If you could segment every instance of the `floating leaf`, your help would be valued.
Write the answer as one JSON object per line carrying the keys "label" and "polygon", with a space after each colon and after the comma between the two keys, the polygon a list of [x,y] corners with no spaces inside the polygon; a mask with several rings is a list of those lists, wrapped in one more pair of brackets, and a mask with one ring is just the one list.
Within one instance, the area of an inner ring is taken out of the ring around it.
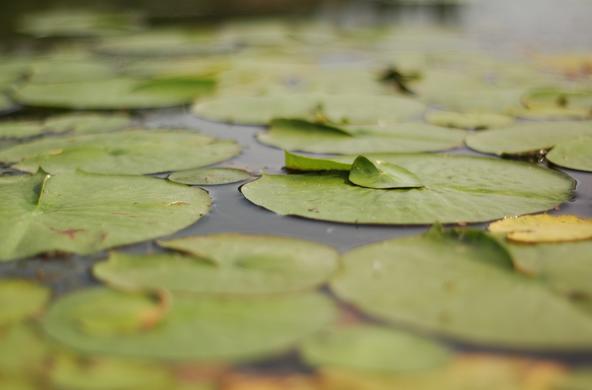
{"label": "floating leaf", "polygon": [[53,173],[73,171],[78,169],[87,172],[107,174],[145,174],[193,168],[220,162],[238,154],[240,150],[238,144],[233,141],[220,140],[193,132],[162,130],[128,130],[130,131],[98,134],[75,135],[60,137],[49,137],[18,145],[0,151],[0,161],[13,165],[24,171],[36,172],[40,167],[47,172]]}
{"label": "floating leaf", "polygon": [[423,186],[418,177],[408,170],[404,168],[391,163],[378,160],[372,160],[362,156],[358,156],[353,163],[348,178],[350,182],[362,187],[377,189],[414,188],[422,188]]}
{"label": "floating leaf", "polygon": [[168,177],[169,180],[176,183],[192,185],[218,185],[229,184],[244,181],[251,177],[250,173],[244,170],[236,168],[230,168],[221,167],[217,168],[204,168],[189,170],[175,172]]}
{"label": "floating leaf", "polygon": [[307,121],[282,119],[272,121],[269,130],[258,134],[257,138],[260,142],[287,150],[317,153],[346,154],[383,153],[394,152],[411,152],[434,151],[450,149],[461,145],[466,134],[461,130],[454,130],[418,123],[404,123],[385,126],[339,127],[315,124]]}
{"label": "floating leaf", "polygon": [[544,88],[531,91],[524,96],[522,100],[524,105],[529,108],[564,108],[588,110],[589,115],[592,115],[592,90],[574,90],[555,88]]}
{"label": "floating leaf", "polygon": [[113,286],[130,289],[165,289],[175,292],[188,292],[208,294],[237,295],[256,295],[298,291],[311,289],[324,283],[334,274],[337,268],[337,254],[333,249],[326,246],[306,241],[279,237],[232,234],[205,235],[158,242],[162,247],[178,250],[191,256],[176,254],[130,255],[122,253],[113,253],[107,262],[97,264],[94,269],[94,273],[97,278]]}
{"label": "floating leaf", "polygon": [[41,122],[28,120],[29,121],[17,120],[8,121],[0,122],[0,138],[25,138],[37,135],[43,133],[43,126]]}
{"label": "floating leaf", "polygon": [[523,107],[512,110],[512,115],[519,118],[531,120],[541,120],[558,121],[562,120],[566,121],[573,120],[583,120],[592,118],[592,110],[580,108],[552,107],[538,107],[530,109]]}
{"label": "floating leaf", "polygon": [[387,241],[358,248],[344,255],[344,272],[332,282],[332,289],[343,299],[371,314],[383,319],[413,326],[471,343],[500,347],[545,350],[586,350],[592,348],[592,318],[565,299],[548,290],[543,284],[514,272],[509,255],[496,241],[477,231],[457,234],[433,231],[429,234]]}
{"label": "floating leaf", "polygon": [[592,239],[592,220],[588,219],[583,219],[576,216],[567,215],[554,216],[543,214],[508,218],[493,223],[489,225],[489,230],[494,233],[501,233],[505,234],[507,239],[515,242],[526,243],[545,243],[575,241]]}
{"label": "floating leaf", "polygon": [[13,111],[16,107],[15,103],[10,100],[9,98],[4,95],[0,93],[0,114]]}
{"label": "floating leaf", "polygon": [[591,136],[583,137],[563,142],[558,143],[546,156],[547,159],[554,164],[562,167],[590,172],[592,172],[592,134]]}
{"label": "floating leaf", "polygon": [[284,154],[285,163],[284,164],[286,169],[298,171],[330,171],[334,170],[341,171],[350,171],[352,163],[345,163],[326,158],[314,157],[296,154],[285,151]]}
{"label": "floating leaf", "polygon": [[50,293],[48,289],[30,281],[14,279],[4,279],[0,281],[0,326],[3,326],[18,322],[37,314],[43,309],[49,298]]}
{"label": "floating leaf", "polygon": [[507,154],[511,155],[532,153],[551,148],[560,143],[584,136],[592,136],[592,127],[589,123],[583,122],[551,122],[549,123],[524,123],[501,129],[493,129],[469,135],[465,141],[470,148],[480,152],[500,155]]}
{"label": "floating leaf", "polygon": [[437,367],[447,363],[451,353],[447,348],[429,340],[407,333],[383,327],[363,325],[335,329],[322,333],[307,341],[301,346],[300,351],[306,362],[314,366],[327,367],[333,367],[370,372],[387,373],[415,372]]}
{"label": "floating leaf", "polygon": [[92,307],[96,301],[108,296],[113,306],[118,307],[126,294],[98,288],[81,291],[64,297],[51,307],[44,320],[44,329],[53,339],[79,351],[91,354],[104,354],[146,358],[157,358],[171,360],[219,360],[223,361],[255,359],[272,354],[283,352],[305,337],[315,332],[333,320],[335,313],[331,301],[318,294],[301,294],[255,299],[203,298],[179,295],[173,297],[170,309],[164,321],[158,326],[136,333],[123,335],[92,335],[84,332],[79,328],[77,314],[81,307]]}
{"label": "floating leaf", "polygon": [[162,180],[144,177],[95,175],[82,173],[72,173],[53,176],[41,173],[31,176],[10,176],[0,178],[0,252],[0,260],[16,259],[45,252],[58,251],[86,254],[110,247],[142,241],[175,232],[195,222],[209,210],[210,200],[206,192],[200,189],[176,185]]}
{"label": "floating leaf", "polygon": [[69,82],[81,82],[93,80],[107,80],[116,77],[116,71],[113,64],[91,58],[54,58],[51,57],[36,61],[32,64],[27,81],[34,84]]}
{"label": "floating leaf", "polygon": [[478,129],[476,130],[499,127],[504,127],[510,125],[514,120],[513,118],[505,115],[489,113],[463,113],[444,111],[434,111],[426,114],[426,122],[439,126],[466,129]]}
{"label": "floating leaf", "polygon": [[[46,344],[29,325],[19,324],[15,325],[2,327],[0,330],[0,376],[8,376],[15,375],[30,376],[32,372],[38,371],[48,356],[49,349]],[[0,381],[0,389],[3,388]]]}
{"label": "floating leaf", "polygon": [[[392,224],[421,224],[463,222],[480,222],[501,218],[505,216],[531,213],[551,209],[571,198],[574,182],[566,175],[531,164],[504,160],[457,155],[411,154],[395,155],[367,155],[399,166],[413,173],[424,186],[419,188],[392,190],[381,190],[362,188],[348,183],[347,172],[338,172],[280,175],[264,175],[258,180],[245,184],[241,189],[244,196],[253,203],[282,215],[295,215],[313,219],[351,223]],[[343,157],[339,162],[351,162],[354,157]]]}
{"label": "floating leaf", "polygon": [[317,378],[313,375],[297,374],[292,373],[286,374],[282,373],[265,375],[261,374],[239,372],[234,374],[234,372],[224,376],[223,381],[223,386],[224,390],[320,390]]}

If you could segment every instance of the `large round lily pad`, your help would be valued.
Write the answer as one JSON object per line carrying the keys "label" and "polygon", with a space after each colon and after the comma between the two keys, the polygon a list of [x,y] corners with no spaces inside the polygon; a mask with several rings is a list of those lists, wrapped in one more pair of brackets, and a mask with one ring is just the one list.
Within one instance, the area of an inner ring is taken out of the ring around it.
{"label": "large round lily pad", "polygon": [[74,172],[52,176],[41,172],[32,176],[14,176],[0,178],[0,260],[9,260],[30,256],[38,253],[55,251],[87,254],[106,248],[145,240],[173,233],[195,222],[208,211],[211,201],[205,191],[146,177],[97,175]]}
{"label": "large round lily pad", "polygon": [[279,237],[232,234],[205,235],[158,242],[163,247],[178,250],[191,256],[176,254],[130,255],[122,253],[113,253],[107,262],[97,264],[94,269],[94,273],[97,278],[113,286],[131,289],[166,289],[177,292],[188,292],[208,294],[239,295],[256,295],[298,291],[311,289],[327,281],[337,270],[337,251],[323,245],[301,240]]}
{"label": "large round lily pad", "polygon": [[[282,215],[294,215],[314,219],[351,223],[388,224],[421,224],[463,222],[479,222],[501,218],[505,216],[532,213],[553,208],[571,198],[574,185],[574,181],[566,175],[528,163],[458,155],[403,154],[376,156],[377,159],[402,167],[416,176],[423,187],[418,188],[376,189],[359,187],[349,182],[347,172],[334,172],[281,175],[267,175],[242,187],[242,193],[249,201]],[[354,158],[344,157],[342,161],[351,162]]]}
{"label": "large round lily pad", "polygon": [[97,134],[75,135],[60,137],[47,137],[0,151],[0,161],[13,165],[24,171],[36,172],[39,167],[50,173],[79,170],[87,172],[109,174],[146,174],[199,167],[223,161],[238,154],[241,149],[235,141],[220,140],[193,132],[158,130],[129,130],[131,131]]}
{"label": "large round lily pad", "polygon": [[443,150],[453,148],[461,145],[466,134],[461,130],[448,129],[420,123],[404,123],[378,127],[342,128],[317,124],[305,121],[280,119],[272,121],[269,130],[258,135],[258,140],[266,144],[278,147],[287,150],[318,153],[346,154],[392,152],[418,152]]}
{"label": "large round lily pad", "polygon": [[590,172],[592,172],[592,131],[590,131],[590,136],[575,139],[557,144],[546,156],[547,159],[554,164],[562,167]]}
{"label": "large round lily pad", "polygon": [[43,308],[49,299],[50,292],[47,288],[32,282],[24,280],[12,279],[5,279],[0,281],[0,326],[3,326],[18,322],[38,314]]}
{"label": "large round lily pad", "polygon": [[515,272],[508,254],[498,243],[481,232],[445,233],[436,230],[422,236],[415,236],[382,242],[355,249],[344,256],[344,271],[332,284],[333,290],[343,299],[380,318],[438,333],[466,342],[499,347],[553,350],[588,350],[592,348],[592,317],[538,281]]}
{"label": "large round lily pad", "polygon": [[99,288],[86,290],[66,296],[51,307],[43,322],[45,332],[55,340],[84,353],[117,355],[146,358],[158,358],[174,360],[243,360],[256,358],[285,351],[303,338],[315,332],[333,320],[335,313],[332,303],[325,297],[313,293],[253,299],[203,298],[192,296],[175,295],[171,299],[169,311],[163,321],[154,326],[133,333],[119,334],[94,334],[85,332],[79,325],[86,307],[92,307],[95,301],[109,299],[114,307],[118,305],[125,293]]}

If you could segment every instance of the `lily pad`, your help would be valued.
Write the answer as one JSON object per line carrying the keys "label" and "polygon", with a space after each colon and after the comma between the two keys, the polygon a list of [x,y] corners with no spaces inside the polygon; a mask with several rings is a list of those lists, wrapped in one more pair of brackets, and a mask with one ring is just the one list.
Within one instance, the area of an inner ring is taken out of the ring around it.
{"label": "lily pad", "polygon": [[384,373],[405,373],[416,372],[445,365],[450,357],[451,353],[447,348],[425,338],[388,328],[368,325],[353,326],[333,329],[322,333],[307,341],[301,346],[300,351],[305,361],[313,366],[332,367],[369,372]]}
{"label": "lily pad", "polygon": [[[32,372],[38,371],[48,356],[49,348],[31,326],[23,324],[16,324],[0,328],[0,376],[30,376]],[[3,388],[0,382],[0,389]]]}
{"label": "lily pad", "polygon": [[78,326],[80,320],[78,313],[81,307],[92,307],[95,301],[109,296],[113,306],[118,306],[125,293],[117,293],[101,288],[82,290],[64,297],[51,307],[43,322],[46,333],[55,340],[79,351],[89,354],[104,354],[144,358],[154,358],[172,360],[242,361],[284,352],[300,340],[324,327],[335,318],[335,310],[330,300],[320,295],[312,293],[255,299],[199,298],[195,296],[174,295],[170,309],[164,321],[158,326],[131,334],[121,335],[102,335],[88,334]]}
{"label": "lily pad", "polygon": [[462,113],[446,111],[434,111],[426,114],[426,122],[439,126],[466,129],[474,129],[478,130],[499,127],[505,127],[511,124],[514,120],[512,117],[500,114],[486,113]]}
{"label": "lily pad", "polygon": [[251,174],[244,170],[236,168],[230,168],[221,167],[217,168],[204,168],[189,170],[175,172],[168,177],[169,180],[176,183],[191,185],[218,185],[229,184],[244,181],[250,178]]}
{"label": "lily pad", "polygon": [[592,124],[584,122],[561,122],[536,123],[524,123],[505,128],[489,130],[469,135],[465,141],[470,148],[480,152],[501,155],[514,155],[534,153],[543,150],[549,149],[560,143],[581,137],[588,136],[592,136]]}
{"label": "lily pad", "polygon": [[509,254],[496,241],[479,231],[459,233],[432,230],[429,234],[387,241],[358,248],[344,255],[344,272],[332,282],[332,288],[338,296],[370,314],[386,320],[413,326],[473,344],[534,350],[589,350],[592,346],[592,317],[549,289],[543,284],[514,272]]}
{"label": "lily pad", "polygon": [[110,63],[90,58],[49,58],[38,60],[33,63],[29,71],[27,81],[34,84],[69,82],[80,82],[92,80],[104,80],[116,77],[116,70],[114,65]]}
{"label": "lily pad", "polygon": [[39,314],[49,299],[50,293],[48,289],[35,283],[29,281],[16,279],[4,279],[0,281],[0,326],[3,326],[19,322],[25,319],[33,316]]}
{"label": "lily pad", "polygon": [[306,156],[285,151],[284,156],[285,161],[284,166],[287,169],[297,171],[330,171],[334,170],[341,171],[348,171],[351,169],[352,163],[342,162],[326,158]]}
{"label": "lily pad", "polygon": [[261,96],[225,96],[197,103],[193,107],[194,114],[206,119],[223,122],[247,124],[266,124],[276,118],[289,118],[318,121],[337,124],[355,124],[372,125],[405,121],[418,116],[425,110],[425,106],[421,103],[412,99],[392,96],[370,95],[333,95],[295,94],[293,95]]}
{"label": "lily pad", "polygon": [[195,222],[208,211],[210,204],[209,196],[204,190],[172,184],[162,180],[144,177],[95,175],[77,172],[52,176],[41,172],[32,176],[9,176],[0,178],[0,261],[21,258],[45,252],[59,251],[86,254],[115,246],[137,242],[173,233]]}
{"label": "lily pad", "polygon": [[590,113],[592,109],[592,90],[574,90],[555,88],[542,88],[529,91],[522,99],[524,105],[529,108],[558,108],[579,109],[586,110]]}
{"label": "lily pad", "polygon": [[158,242],[163,247],[180,251],[189,255],[173,254],[129,255],[122,253],[112,253],[107,262],[97,264],[94,269],[94,273],[97,278],[113,286],[129,289],[165,289],[175,292],[187,292],[207,294],[236,295],[257,295],[299,291],[311,289],[326,282],[337,270],[337,252],[326,246],[306,241],[279,237],[232,234],[217,234],[206,236],[197,236]]}
{"label": "lily pad", "polygon": [[12,112],[16,107],[15,103],[7,97],[4,95],[0,93],[0,114]]}
{"label": "lily pad", "polygon": [[363,156],[358,156],[353,163],[349,175],[349,181],[359,186],[367,188],[380,189],[411,188],[421,188],[423,186],[418,177],[408,170],[397,165],[379,160],[373,160]]}
{"label": "lily pad", "polygon": [[[574,185],[574,181],[566,175],[528,163],[460,155],[403,154],[399,155],[371,155],[367,156],[400,166],[413,173],[424,186],[420,188],[381,190],[358,187],[348,182],[348,172],[336,172],[278,175],[265,174],[258,180],[245,184],[241,189],[244,196],[251,202],[282,215],[294,215],[314,219],[350,223],[387,224],[420,224],[464,222],[480,222],[551,209],[571,198]],[[344,157],[336,161],[350,163],[354,157]]]}
{"label": "lily pad", "polygon": [[18,145],[0,151],[0,161],[11,164],[24,171],[35,172],[41,167],[48,173],[70,172],[78,169],[87,172],[107,174],[146,174],[199,167],[223,161],[240,153],[239,145],[233,141],[220,140],[193,132],[162,130],[130,130],[121,132],[77,135],[58,137],[49,137]]}
{"label": "lily pad", "polygon": [[502,233],[506,235],[506,238],[512,241],[522,243],[542,243],[565,242],[592,239],[592,219],[583,219],[576,216],[567,215],[554,216],[544,214],[540,215],[531,215],[509,218],[489,224],[489,230],[494,233]]}
{"label": "lily pad", "polygon": [[272,121],[269,130],[258,134],[257,138],[260,142],[287,150],[317,153],[344,154],[354,154],[400,152],[413,152],[434,151],[450,149],[461,145],[466,134],[461,130],[447,129],[420,123],[404,123],[385,126],[341,127],[322,125],[300,120],[277,119]]}
{"label": "lily pad", "polygon": [[546,156],[547,159],[554,164],[562,167],[589,172],[592,172],[592,136],[589,136],[558,143]]}

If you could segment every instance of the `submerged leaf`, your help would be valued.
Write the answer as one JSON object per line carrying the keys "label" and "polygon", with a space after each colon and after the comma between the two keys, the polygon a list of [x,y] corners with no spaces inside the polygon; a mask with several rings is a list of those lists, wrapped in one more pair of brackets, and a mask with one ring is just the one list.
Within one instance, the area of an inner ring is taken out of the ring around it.
{"label": "submerged leaf", "polygon": [[50,292],[47,288],[32,282],[24,280],[12,279],[4,279],[0,281],[0,326],[8,325],[22,321],[39,313],[43,308],[49,299]]}
{"label": "submerged leaf", "polygon": [[351,182],[362,187],[378,189],[411,188],[422,188],[423,185],[417,176],[408,170],[404,168],[391,163],[379,160],[372,160],[362,156],[358,156],[353,163],[348,177]]}
{"label": "submerged leaf", "polygon": [[518,217],[507,218],[503,220],[495,222],[489,225],[489,230],[494,233],[503,233],[510,241],[525,243],[544,243],[574,241],[592,239],[592,219],[582,219],[576,216],[566,215],[554,216],[543,214],[541,215],[530,215]]}
{"label": "submerged leaf", "polygon": [[214,168],[204,168],[180,171],[175,172],[168,177],[169,180],[176,183],[191,185],[218,185],[229,184],[244,181],[251,177],[250,173],[244,170],[236,168],[216,167]]}
{"label": "submerged leaf", "polygon": [[554,164],[562,167],[584,171],[588,172],[592,172],[592,133],[590,136],[578,138],[568,141],[558,143],[546,156],[547,159]]}

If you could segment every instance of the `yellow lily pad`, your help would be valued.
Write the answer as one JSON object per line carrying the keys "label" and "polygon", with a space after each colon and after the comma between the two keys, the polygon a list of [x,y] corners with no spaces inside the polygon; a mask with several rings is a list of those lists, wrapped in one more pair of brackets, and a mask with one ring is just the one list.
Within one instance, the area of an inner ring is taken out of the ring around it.
{"label": "yellow lily pad", "polygon": [[507,238],[512,241],[527,243],[564,242],[592,239],[592,219],[584,219],[570,215],[554,216],[543,214],[538,215],[530,215],[518,217],[508,218],[495,222],[489,225],[489,231],[496,233],[505,233]]}

